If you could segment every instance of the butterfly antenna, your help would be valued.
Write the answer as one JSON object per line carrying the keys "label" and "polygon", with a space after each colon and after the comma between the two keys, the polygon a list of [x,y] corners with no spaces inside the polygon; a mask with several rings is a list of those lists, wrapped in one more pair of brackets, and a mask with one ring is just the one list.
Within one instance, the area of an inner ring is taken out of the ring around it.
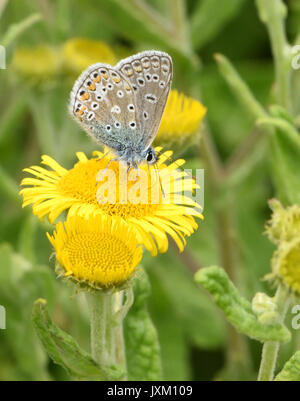
{"label": "butterfly antenna", "polygon": [[[178,164],[171,155],[167,157],[166,160],[167,162],[167,160],[171,160],[171,162],[175,164],[180,170],[184,171],[184,170],[181,165]],[[161,156],[164,154],[158,151],[155,152]],[[193,176],[189,174],[187,175],[193,178]]]}
{"label": "butterfly antenna", "polygon": [[163,189],[161,178],[159,171],[159,170],[156,163],[154,164],[155,168],[155,169],[157,173],[159,180],[160,187],[162,192],[163,197],[165,198],[165,193]]}
{"label": "butterfly antenna", "polygon": [[103,156],[95,160],[98,161],[96,162],[100,161],[106,157],[110,152],[109,150],[108,153],[107,151],[104,155],[103,153]]}

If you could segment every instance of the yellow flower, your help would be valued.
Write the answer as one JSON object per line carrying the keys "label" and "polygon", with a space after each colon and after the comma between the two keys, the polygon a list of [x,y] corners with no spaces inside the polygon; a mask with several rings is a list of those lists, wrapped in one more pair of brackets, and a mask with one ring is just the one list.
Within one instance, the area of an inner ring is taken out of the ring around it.
{"label": "yellow flower", "polygon": [[60,56],[58,50],[52,47],[44,45],[39,45],[31,48],[27,47],[21,47],[16,50],[13,56],[12,62],[12,66],[16,72],[27,78],[31,79],[38,80],[50,79],[56,76],[60,71]]}
{"label": "yellow flower", "polygon": [[187,145],[198,130],[199,126],[205,115],[207,110],[200,102],[181,93],[179,94],[176,90],[172,90],[170,93],[160,126],[155,142],[156,143],[163,146],[166,145],[170,147],[176,146]]}
{"label": "yellow flower", "polygon": [[[102,214],[120,217],[129,225],[134,227],[139,243],[143,244],[153,255],[157,255],[157,247],[160,252],[165,252],[168,248],[168,239],[167,234],[173,238],[181,252],[186,244],[185,237],[191,235],[197,227],[194,217],[204,218],[199,211],[200,206],[185,193],[182,196],[182,190],[191,192],[198,187],[194,179],[182,171],[178,171],[178,167],[184,164],[184,160],[180,159],[168,165],[165,163],[172,153],[168,151],[161,154],[156,166],[139,165],[139,175],[149,179],[150,184],[143,190],[139,187],[140,179],[136,182],[135,178],[131,182],[128,175],[124,182],[123,165],[111,160],[111,157],[100,152],[94,152],[94,157],[89,160],[83,152],[76,153],[79,160],[70,171],[65,169],[49,156],[42,156],[42,164],[51,168],[51,170],[36,166],[23,170],[35,176],[22,179],[21,186],[28,186],[20,191],[24,198],[23,207],[33,204],[33,213],[41,219],[46,215],[51,223],[65,210],[68,210],[69,216],[79,215],[87,218],[91,215]],[[102,188],[110,192],[112,185],[106,186],[108,181],[101,180],[96,186],[96,178],[99,171],[105,169],[115,173],[117,190],[113,190],[112,194],[115,198],[113,202],[103,202],[102,197],[106,195]],[[149,193],[158,195],[154,198],[149,199]],[[117,188],[126,189],[125,200],[123,192]],[[131,198],[137,185],[136,197]],[[162,196],[161,185],[164,191]]]}
{"label": "yellow flower", "polygon": [[100,62],[105,63],[113,65],[117,62],[116,57],[114,53],[110,47],[105,43],[101,41],[97,41],[85,38],[74,38],[65,42],[63,49],[63,54],[64,64],[67,70],[72,73],[78,75],[85,69],[92,64]]}
{"label": "yellow flower", "polygon": [[300,294],[300,235],[289,242],[282,242],[278,249],[276,250],[272,259],[272,264],[273,276],[283,279],[286,284],[294,291]]}
{"label": "yellow flower", "polygon": [[274,199],[269,201],[269,205],[272,210],[272,215],[270,221],[267,222],[266,228],[266,232],[269,238],[273,243],[278,244],[283,241],[289,241],[296,237],[300,235],[300,207],[296,204],[288,207],[285,209],[278,200]]}
{"label": "yellow flower", "polygon": [[52,236],[47,233],[48,238],[55,249],[56,253],[56,258],[62,269],[64,278],[69,278],[82,285],[87,285],[93,288],[110,288],[123,285],[132,275],[142,258],[142,248],[138,245],[134,230],[130,228],[120,219],[114,218],[104,215],[98,215],[87,219],[77,216],[68,217],[64,224],[59,222]]}

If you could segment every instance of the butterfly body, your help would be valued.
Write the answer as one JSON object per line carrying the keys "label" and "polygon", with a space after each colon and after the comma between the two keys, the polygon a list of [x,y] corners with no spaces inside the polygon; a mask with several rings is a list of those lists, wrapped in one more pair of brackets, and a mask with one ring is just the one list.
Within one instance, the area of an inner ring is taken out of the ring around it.
{"label": "butterfly body", "polygon": [[144,162],[151,164],[157,160],[155,153],[151,145],[157,133],[169,93],[172,79],[172,59],[167,53],[155,51],[146,51],[120,61],[115,67],[106,64],[98,63],[87,68],[81,75],[75,83],[71,93],[69,108],[71,114],[90,136],[111,149],[116,155],[118,160],[134,166]]}

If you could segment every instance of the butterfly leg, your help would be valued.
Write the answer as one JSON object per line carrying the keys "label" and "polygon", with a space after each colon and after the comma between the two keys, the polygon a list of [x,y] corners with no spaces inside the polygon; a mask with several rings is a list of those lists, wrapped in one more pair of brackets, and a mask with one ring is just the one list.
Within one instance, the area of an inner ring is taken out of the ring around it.
{"label": "butterfly leg", "polygon": [[124,182],[129,172],[132,167],[131,163],[127,162],[127,168],[125,173],[122,179],[121,184],[121,186]]}
{"label": "butterfly leg", "polygon": [[102,181],[110,165],[113,161],[117,161],[120,159],[118,158],[113,158],[115,159],[110,159],[107,165],[103,171],[102,171],[100,175],[99,176],[99,171],[96,178],[96,184],[97,186],[98,182]]}
{"label": "butterfly leg", "polygon": [[136,171],[137,171],[136,180],[135,178],[135,182],[134,186],[136,184],[138,180],[140,175],[140,171],[138,167],[137,163],[133,163],[133,166]]}

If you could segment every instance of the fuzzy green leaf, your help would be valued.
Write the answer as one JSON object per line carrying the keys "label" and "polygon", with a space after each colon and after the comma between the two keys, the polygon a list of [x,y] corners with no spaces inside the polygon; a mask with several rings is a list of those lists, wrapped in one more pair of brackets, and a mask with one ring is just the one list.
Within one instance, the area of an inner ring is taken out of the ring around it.
{"label": "fuzzy green leaf", "polygon": [[102,367],[97,364],[87,352],[80,348],[76,342],[71,336],[60,329],[52,322],[47,310],[47,302],[43,299],[38,299],[35,303],[33,309],[32,318],[37,332],[40,339],[52,360],[63,367],[69,374],[69,375],[82,380],[97,380],[104,381],[119,380],[124,376],[124,372],[117,366],[112,366]]}
{"label": "fuzzy green leaf", "polygon": [[276,376],[275,381],[300,381],[300,351],[297,351],[284,366],[281,372]]}
{"label": "fuzzy green leaf", "polygon": [[291,338],[291,334],[285,326],[281,324],[265,325],[258,322],[256,315],[252,312],[252,308],[250,302],[241,296],[238,291],[228,277],[224,269],[216,266],[211,266],[198,271],[195,276],[195,281],[200,284],[211,293],[217,305],[222,309],[230,323],[235,327],[237,331],[246,335],[251,338],[262,342],[269,341],[278,341],[282,343],[288,342]]}
{"label": "fuzzy green leaf", "polygon": [[124,326],[124,330],[129,380],[162,380],[162,371],[160,355],[160,349],[156,330],[149,315],[147,305],[147,300],[150,294],[150,285],[146,273],[142,270],[133,285],[134,293],[134,303],[125,319]]}

